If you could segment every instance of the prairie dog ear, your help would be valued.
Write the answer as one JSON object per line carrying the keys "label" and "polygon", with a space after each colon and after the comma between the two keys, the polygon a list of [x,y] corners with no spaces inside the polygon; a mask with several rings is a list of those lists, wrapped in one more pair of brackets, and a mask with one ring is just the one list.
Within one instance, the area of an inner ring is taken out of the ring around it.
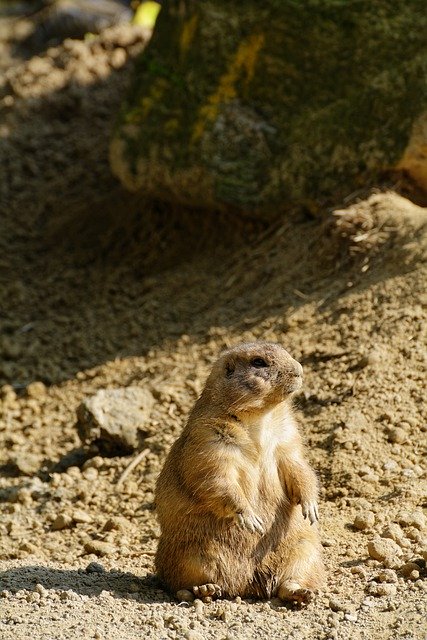
{"label": "prairie dog ear", "polygon": [[225,374],[227,378],[231,378],[235,370],[235,366],[234,364],[230,362],[226,362],[225,367]]}

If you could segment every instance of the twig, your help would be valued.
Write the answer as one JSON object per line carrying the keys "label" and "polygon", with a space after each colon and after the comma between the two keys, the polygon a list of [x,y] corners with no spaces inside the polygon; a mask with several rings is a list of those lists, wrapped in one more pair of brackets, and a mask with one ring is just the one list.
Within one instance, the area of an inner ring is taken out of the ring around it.
{"label": "twig", "polygon": [[116,484],[116,490],[118,490],[128,476],[136,467],[146,456],[151,450],[147,448],[137,454],[133,460],[129,463],[120,476]]}

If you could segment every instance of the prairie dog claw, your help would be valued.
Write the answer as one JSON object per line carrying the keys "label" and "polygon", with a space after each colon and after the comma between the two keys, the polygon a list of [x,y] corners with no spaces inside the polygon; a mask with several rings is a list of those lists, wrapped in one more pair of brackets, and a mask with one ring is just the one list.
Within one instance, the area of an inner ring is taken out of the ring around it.
{"label": "prairie dog claw", "polygon": [[236,519],[238,524],[241,528],[246,529],[252,532],[256,531],[261,534],[264,534],[264,527],[262,519],[252,512],[241,512],[236,514]]}
{"label": "prairie dog claw", "polygon": [[209,602],[215,597],[221,597],[222,593],[221,587],[219,585],[211,583],[201,585],[197,586],[193,586],[192,590],[195,596],[205,602]]}
{"label": "prairie dog claw", "polygon": [[304,502],[301,504],[303,517],[306,519],[309,519],[311,525],[315,523],[315,522],[319,520],[318,506],[316,501],[311,501],[307,502]]}
{"label": "prairie dog claw", "polygon": [[308,604],[312,600],[314,596],[314,592],[310,589],[301,587],[298,583],[287,582],[279,588],[279,597],[283,600],[292,602],[299,605],[304,604]]}

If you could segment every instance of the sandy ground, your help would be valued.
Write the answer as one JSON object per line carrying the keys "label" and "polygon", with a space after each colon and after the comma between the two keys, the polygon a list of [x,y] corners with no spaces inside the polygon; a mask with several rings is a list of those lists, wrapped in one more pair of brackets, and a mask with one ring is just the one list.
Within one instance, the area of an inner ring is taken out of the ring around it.
{"label": "sandy ground", "polygon": [[[174,210],[125,194],[108,172],[108,142],[134,55],[143,47],[145,36],[134,30],[115,28],[84,44],[72,41],[26,61],[10,53],[10,35],[26,28],[25,22],[0,22],[2,49],[9,54],[7,74],[0,88],[0,150],[2,218],[0,230],[0,499],[0,637],[5,640],[37,640],[174,638],[244,639],[427,639],[426,522],[426,475],[422,465],[426,435],[425,376],[426,276],[425,261],[427,212],[394,192],[379,190],[343,204],[339,216],[326,211],[321,222],[294,210],[267,227],[256,222],[197,212]],[[281,342],[305,367],[305,387],[297,402],[310,459],[321,480],[321,527],[329,585],[314,602],[299,611],[276,600],[178,604],[155,580],[153,561],[159,531],[155,515],[153,489],[160,465],[201,389],[211,363],[225,346],[256,338]],[[76,430],[76,407],[99,389],[132,386],[148,388],[157,400],[148,422],[147,455],[122,485],[117,482],[132,456],[106,457],[82,447]]]}

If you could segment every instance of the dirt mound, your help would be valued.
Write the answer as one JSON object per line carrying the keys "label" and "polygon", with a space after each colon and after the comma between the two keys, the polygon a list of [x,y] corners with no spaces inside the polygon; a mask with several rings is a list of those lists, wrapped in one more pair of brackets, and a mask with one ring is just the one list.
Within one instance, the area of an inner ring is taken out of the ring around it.
{"label": "dirt mound", "polygon": [[[5,640],[61,638],[135,639],[140,638],[216,638],[423,639],[426,633],[425,526],[425,475],[420,462],[425,435],[424,366],[426,211],[394,193],[374,193],[321,222],[297,212],[268,226],[200,212],[176,211],[125,196],[108,175],[106,135],[111,128],[110,107],[118,102],[127,76],[111,70],[104,80],[84,90],[83,111],[74,106],[61,124],[62,109],[51,118],[46,102],[61,94],[61,80],[53,94],[43,88],[42,76],[28,70],[11,71],[3,91],[4,114],[2,162],[7,180],[2,182],[5,206],[1,235],[1,298],[0,510],[0,595],[2,603],[1,635]],[[305,367],[305,388],[297,400],[312,462],[322,482],[321,525],[329,578],[327,591],[301,612],[278,603],[223,602],[178,606],[153,578],[153,556],[159,531],[153,505],[154,482],[166,454],[202,386],[210,364],[224,346],[256,338],[282,343]],[[76,410],[81,401],[99,389],[131,386],[147,388],[156,399],[147,427],[146,456],[124,481],[118,482],[130,457],[105,457],[82,448],[76,429]],[[35,63],[47,65],[52,83],[61,59],[70,71],[82,43],[66,44]],[[97,56],[114,55],[97,40]]]}

